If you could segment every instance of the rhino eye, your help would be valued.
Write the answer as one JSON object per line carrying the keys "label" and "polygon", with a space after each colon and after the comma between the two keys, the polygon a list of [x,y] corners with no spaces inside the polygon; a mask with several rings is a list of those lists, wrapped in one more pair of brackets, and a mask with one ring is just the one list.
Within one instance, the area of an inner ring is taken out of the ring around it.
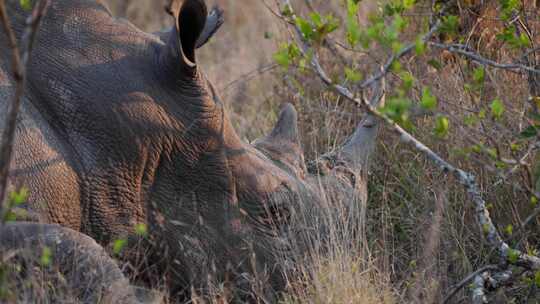
{"label": "rhino eye", "polygon": [[294,205],[295,200],[297,200],[296,193],[292,191],[286,186],[282,185],[276,192],[270,194],[264,199],[255,200],[253,199],[249,200],[249,203],[244,204],[247,215],[255,229],[265,234],[275,236],[279,231],[288,226],[292,219],[292,215],[293,211],[290,207]]}

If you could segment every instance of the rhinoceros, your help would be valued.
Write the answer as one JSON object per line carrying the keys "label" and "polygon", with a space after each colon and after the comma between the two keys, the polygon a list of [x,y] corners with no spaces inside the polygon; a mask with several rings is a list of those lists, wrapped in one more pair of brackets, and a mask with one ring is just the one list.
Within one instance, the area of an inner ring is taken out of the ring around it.
{"label": "rhinoceros", "polygon": [[[205,270],[223,273],[231,269],[251,268],[251,256],[256,255],[258,264],[280,280],[281,275],[269,248],[286,249],[287,227],[293,227],[299,210],[314,210],[332,194],[363,209],[367,196],[367,170],[378,128],[376,120],[369,117],[361,121],[353,135],[340,148],[308,163],[303,156],[295,107],[283,102],[278,121],[270,134],[249,144],[241,139],[233,128],[225,106],[198,64],[196,52],[214,33],[221,23],[221,10],[215,9],[209,13],[204,0],[171,0],[167,8],[176,23],[172,29],[157,33],[143,32],[127,21],[114,18],[102,2],[89,0],[52,0],[38,32],[33,52],[28,65],[25,92],[18,121],[14,151],[9,177],[10,190],[26,187],[30,193],[27,203],[21,206],[26,212],[22,222],[11,223],[0,229],[3,248],[17,248],[39,240],[49,246],[60,247],[54,251],[68,261],[69,247],[76,247],[90,267],[99,259],[109,271],[102,272],[103,284],[94,283],[92,290],[97,294],[114,292],[111,287],[126,281],[102,247],[118,239],[135,239],[135,227],[143,223],[149,230],[144,251],[149,261],[166,280],[172,295],[185,295],[190,288],[206,280]],[[10,68],[11,55],[6,36],[0,36],[0,125],[4,125],[8,105],[14,94],[15,84]],[[7,0],[14,30],[20,40],[28,12],[21,9],[18,0]],[[96,299],[81,293],[80,298]]]}

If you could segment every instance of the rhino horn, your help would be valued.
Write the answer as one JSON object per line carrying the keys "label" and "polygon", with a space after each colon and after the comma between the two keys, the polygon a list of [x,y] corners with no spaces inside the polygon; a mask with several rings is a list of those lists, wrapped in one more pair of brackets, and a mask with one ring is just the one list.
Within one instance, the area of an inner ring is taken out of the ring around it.
{"label": "rhino horn", "polygon": [[[367,176],[371,160],[374,152],[380,124],[377,118],[371,114],[367,114],[357,126],[352,136],[338,149],[322,156],[318,159],[307,166],[310,173],[324,175],[335,175],[350,181],[352,186],[359,189],[366,186]],[[374,98],[377,102],[373,106],[384,105],[385,99],[384,93],[385,89],[384,82],[375,92]]]}
{"label": "rhino horn", "polygon": [[338,152],[339,158],[343,161],[356,173],[360,173],[362,170],[367,171],[369,167],[371,157],[374,150],[379,127],[377,119],[371,115],[367,115],[358,125],[355,131],[351,137],[342,147]]}
{"label": "rhino horn", "polygon": [[[370,160],[375,150],[376,141],[379,130],[379,120],[371,114],[368,114],[358,125],[355,131],[349,140],[343,145],[342,149],[338,151],[338,157],[345,161],[355,174],[361,175],[365,178],[369,169]],[[384,80],[382,83],[374,88],[374,93],[371,104],[376,107],[385,105],[385,96],[386,84]]]}
{"label": "rhino horn", "polygon": [[279,162],[287,167],[299,176],[303,177],[306,171],[305,167],[303,150],[300,141],[298,123],[298,115],[294,106],[289,103],[284,103],[281,107],[281,109],[278,120],[270,134],[254,142],[254,146],[273,160]]}
{"label": "rhino horn", "polygon": [[[201,35],[205,29],[208,11],[204,0],[170,0],[166,8],[167,12],[175,18],[175,26],[169,35],[169,40],[167,43],[167,54],[166,59],[181,59],[180,63],[189,68],[194,68],[196,65],[195,51],[198,46]],[[211,27],[209,34],[210,36],[217,30],[216,25],[220,23],[218,22]]]}

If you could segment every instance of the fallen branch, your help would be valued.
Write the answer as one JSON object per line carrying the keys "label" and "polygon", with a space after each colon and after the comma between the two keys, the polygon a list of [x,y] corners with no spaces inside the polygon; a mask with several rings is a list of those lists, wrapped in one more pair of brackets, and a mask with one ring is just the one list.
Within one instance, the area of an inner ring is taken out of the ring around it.
{"label": "fallen branch", "polygon": [[[0,208],[2,206],[6,196],[9,171],[12,155],[18,114],[23,97],[26,77],[26,68],[29,60],[36,34],[42,19],[48,7],[50,0],[43,0],[38,2],[34,7],[30,16],[27,20],[25,29],[21,40],[22,52],[9,19],[4,0],[0,0],[0,22],[7,37],[9,46],[12,52],[12,64],[13,76],[15,83],[15,92],[9,108],[1,139],[0,148]],[[4,212],[1,208],[0,215]]]}

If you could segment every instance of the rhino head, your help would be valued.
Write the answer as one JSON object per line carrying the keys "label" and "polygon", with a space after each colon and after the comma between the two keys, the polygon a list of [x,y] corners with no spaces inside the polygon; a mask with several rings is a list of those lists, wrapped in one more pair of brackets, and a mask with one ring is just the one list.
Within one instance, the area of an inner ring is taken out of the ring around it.
{"label": "rhino head", "polygon": [[[287,237],[291,231],[301,229],[294,224],[300,213],[316,209],[324,201],[334,201],[362,207],[367,198],[366,182],[369,159],[377,132],[377,123],[371,118],[364,119],[342,148],[324,155],[306,166],[300,141],[296,110],[290,103],[283,104],[277,123],[270,134],[250,144],[242,141],[233,128],[226,109],[214,88],[204,75],[197,61],[197,48],[203,45],[220,25],[219,10],[209,13],[203,0],[171,0],[167,7],[176,24],[169,31],[153,34],[144,33],[129,23],[113,18],[106,8],[95,1],[75,0],[55,0],[40,29],[28,74],[28,86],[22,110],[12,181],[27,185],[32,192],[28,209],[37,210],[41,222],[55,223],[81,232],[105,244],[120,236],[132,235],[135,224],[145,223],[149,228],[154,255],[169,266],[171,279],[184,287],[197,281],[204,268],[240,272],[252,266],[250,259],[255,252],[258,265],[279,277],[272,250],[287,250]],[[13,16],[15,29],[20,34],[24,25],[24,11]],[[14,11],[17,1],[8,1]],[[2,93],[12,94],[8,86]]]}

